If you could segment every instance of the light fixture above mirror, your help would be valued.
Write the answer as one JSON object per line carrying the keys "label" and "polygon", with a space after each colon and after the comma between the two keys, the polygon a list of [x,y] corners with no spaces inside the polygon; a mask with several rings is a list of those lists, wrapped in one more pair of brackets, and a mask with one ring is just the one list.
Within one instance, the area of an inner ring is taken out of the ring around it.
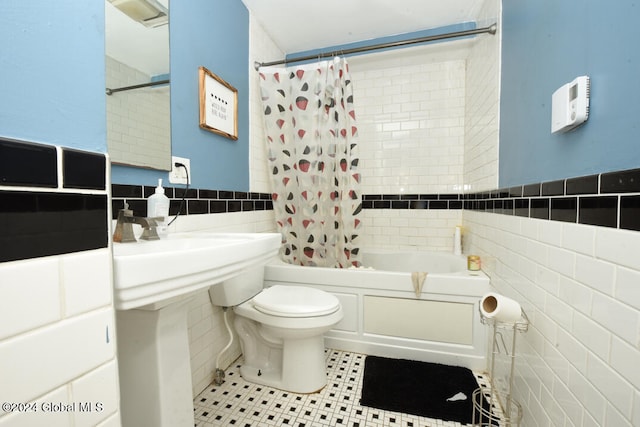
{"label": "light fixture above mirror", "polygon": [[135,21],[140,23],[147,27],[155,28],[159,26],[168,24],[168,7],[155,0],[109,0],[110,3]]}

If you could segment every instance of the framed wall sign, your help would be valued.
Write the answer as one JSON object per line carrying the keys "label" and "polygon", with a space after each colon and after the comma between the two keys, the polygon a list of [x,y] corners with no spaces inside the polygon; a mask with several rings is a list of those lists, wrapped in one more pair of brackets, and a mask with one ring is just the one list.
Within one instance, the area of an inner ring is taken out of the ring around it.
{"label": "framed wall sign", "polygon": [[200,127],[207,130],[234,140],[238,140],[237,109],[238,98],[236,89],[219,77],[204,67],[199,67],[199,92],[200,102],[199,121]]}

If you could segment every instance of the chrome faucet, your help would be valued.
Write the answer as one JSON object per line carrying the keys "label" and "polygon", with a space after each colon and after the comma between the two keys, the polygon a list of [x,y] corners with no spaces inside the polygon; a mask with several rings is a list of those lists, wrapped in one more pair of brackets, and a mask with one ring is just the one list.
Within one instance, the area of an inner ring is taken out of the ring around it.
{"label": "chrome faucet", "polygon": [[113,236],[113,241],[122,243],[133,242],[137,241],[133,232],[132,224],[140,224],[143,228],[143,232],[139,239],[146,240],[160,240],[157,231],[158,221],[164,221],[163,217],[150,218],[146,217],[139,217],[133,216],[133,211],[129,209],[121,209],[118,214],[116,226]]}

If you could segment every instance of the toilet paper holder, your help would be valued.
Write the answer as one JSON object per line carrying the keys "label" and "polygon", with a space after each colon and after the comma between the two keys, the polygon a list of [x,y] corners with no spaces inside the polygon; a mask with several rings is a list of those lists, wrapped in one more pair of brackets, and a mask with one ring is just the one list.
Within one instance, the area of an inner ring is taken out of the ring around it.
{"label": "toilet paper holder", "polygon": [[524,309],[521,309],[521,318],[513,322],[505,322],[497,320],[494,318],[490,318],[484,315],[479,304],[478,307],[480,318],[482,324],[490,326],[494,326],[500,329],[511,329],[520,332],[527,332],[529,325],[529,320]]}
{"label": "toilet paper holder", "polygon": [[[477,304],[482,324],[490,326],[492,330],[492,347],[489,371],[489,387],[485,389],[480,388],[474,391],[473,404],[473,426],[501,425],[507,427],[518,427],[522,418],[522,408],[519,402],[512,398],[512,390],[513,386],[516,351],[516,332],[527,332],[529,325],[529,319],[524,309],[520,308],[521,314],[519,319],[512,321],[502,321],[495,318],[485,316],[481,307],[482,300]],[[497,378],[496,361],[497,356],[508,359],[500,364],[508,370],[505,377]],[[502,413],[499,417],[491,411],[487,412],[482,405],[485,400],[490,402],[490,404],[500,408]],[[504,332],[511,336],[511,348],[509,349],[502,333]],[[499,351],[502,344],[503,352]]]}

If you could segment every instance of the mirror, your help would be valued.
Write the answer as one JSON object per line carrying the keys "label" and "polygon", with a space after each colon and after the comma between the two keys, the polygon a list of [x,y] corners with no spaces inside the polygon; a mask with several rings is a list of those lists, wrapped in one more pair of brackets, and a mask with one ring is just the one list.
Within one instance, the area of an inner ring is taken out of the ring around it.
{"label": "mirror", "polygon": [[168,18],[169,0],[105,0],[105,22],[107,141],[108,152],[113,163],[170,171],[171,157],[170,96],[169,71],[169,31]]}

